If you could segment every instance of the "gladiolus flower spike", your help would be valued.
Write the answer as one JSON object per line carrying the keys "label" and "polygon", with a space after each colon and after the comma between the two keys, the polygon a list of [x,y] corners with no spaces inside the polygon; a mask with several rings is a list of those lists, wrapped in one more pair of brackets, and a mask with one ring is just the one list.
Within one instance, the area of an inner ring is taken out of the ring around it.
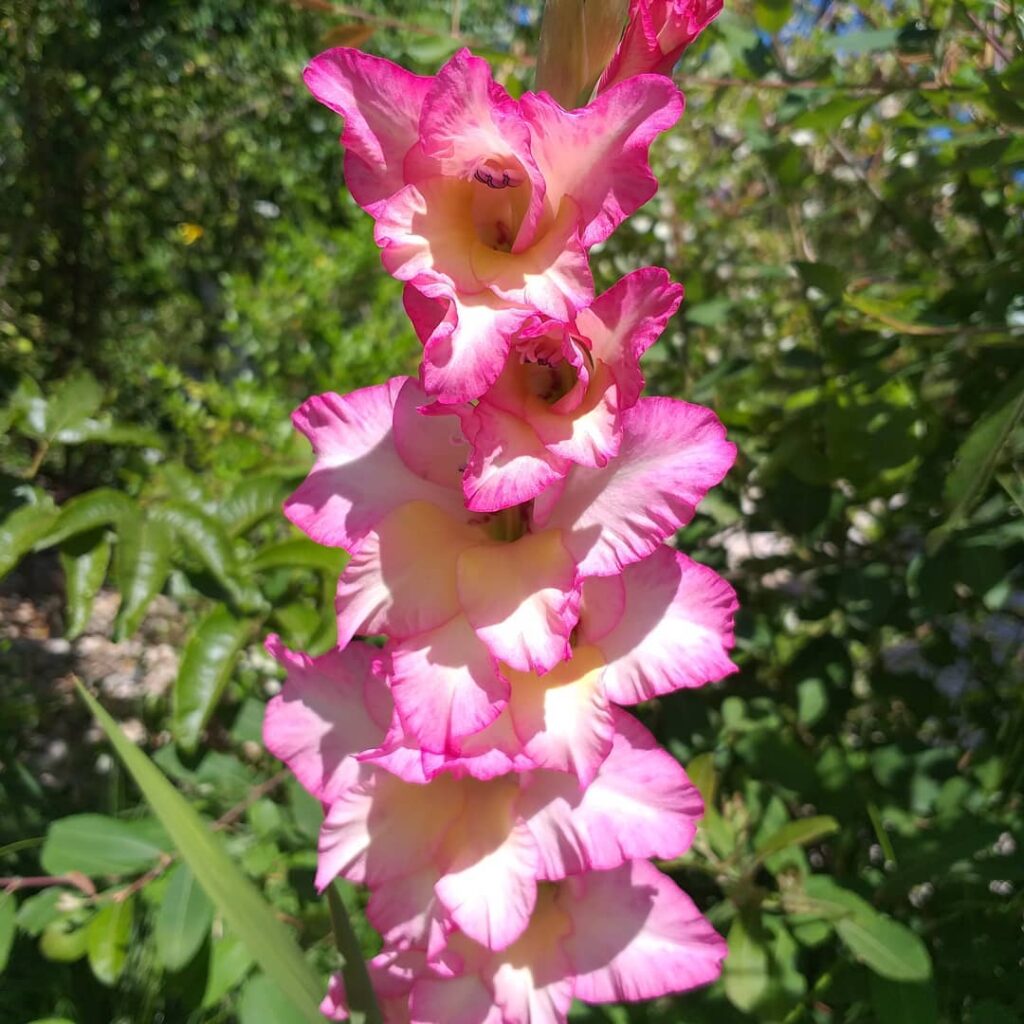
{"label": "gladiolus flower spike", "polygon": [[[338,877],[369,887],[368,916],[384,946],[367,967],[387,1024],[563,1024],[573,998],[598,1003],[652,998],[710,983],[720,974],[726,945],[678,886],[649,861],[680,857],[692,842],[704,804],[682,768],[623,707],[730,675],[736,594],[718,575],[669,546],[736,455],[712,410],[676,399],[642,397],[641,354],[658,339],[683,298],[661,268],[639,269],[595,296],[587,253],[656,192],[647,150],[682,114],[683,97],[667,77],[680,53],[718,12],[715,0],[631,0],[629,23],[589,105],[567,112],[544,92],[512,99],[481,60],[462,50],[431,78],[354,50],[334,49],[312,60],[304,76],[313,96],[343,117],[346,186],[373,219],[385,269],[405,284],[405,307],[424,348],[419,379],[398,378],[351,393],[313,396],[293,416],[314,450],[315,466],[284,506],[287,517],[313,540],[351,553],[337,589],[338,646],[316,659],[267,640],[287,679],[265,712],[264,742],[324,808],[316,881],[321,890]],[[341,975],[332,980],[321,1010],[331,1020],[348,1020],[349,1000]]]}

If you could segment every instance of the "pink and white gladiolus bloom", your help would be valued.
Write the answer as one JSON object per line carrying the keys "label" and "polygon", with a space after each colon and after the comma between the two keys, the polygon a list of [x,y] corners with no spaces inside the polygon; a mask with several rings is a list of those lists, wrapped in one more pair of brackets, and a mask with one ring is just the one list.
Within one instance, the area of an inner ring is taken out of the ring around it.
{"label": "pink and white gladiolus bloom", "polygon": [[[703,809],[702,799],[681,768],[632,717],[618,710],[613,716],[614,734],[609,754],[585,789],[569,774],[544,770],[511,774],[485,782],[451,773],[410,782],[381,766],[359,762],[360,751],[383,740],[391,717],[388,687],[373,667],[373,649],[359,643],[315,659],[286,650],[273,637],[268,645],[289,671],[284,689],[268,706],[264,728],[265,745],[290,766],[306,789],[325,804],[326,815],[320,835],[317,886],[322,889],[337,875],[371,887],[368,916],[390,942],[427,941],[431,921],[439,938],[453,927],[490,949],[503,950],[521,937],[537,904],[538,884],[595,869],[610,869],[637,857],[678,857],[688,849]],[[415,778],[415,749],[394,751],[388,766]]]}
{"label": "pink and white gladiolus bloom", "polygon": [[[565,476],[574,464],[599,468],[619,453],[623,413],[637,403],[644,383],[638,360],[658,337],[682,300],[683,291],[661,268],[643,268],[628,275],[565,322],[538,315],[526,321],[515,336],[500,374],[478,402],[459,407],[464,431],[470,450],[462,484],[468,508],[480,511],[495,511],[529,501],[549,485]],[[442,302],[433,304],[438,318],[443,315]]]}
{"label": "pink and white gladiolus bloom", "polygon": [[601,93],[634,76],[653,73],[670,77],[681,55],[720,13],[723,7],[723,0],[630,0],[629,20],[618,48],[598,84],[597,93]]}
{"label": "pink and white gladiolus bloom", "polygon": [[[427,392],[447,403],[477,399],[500,375],[514,334],[525,321],[537,315],[567,322],[593,299],[593,284],[587,260],[588,248],[607,238],[623,219],[654,195],[657,185],[647,163],[651,140],[678,121],[684,107],[680,92],[662,76],[637,76],[610,88],[588,107],[567,112],[546,94],[526,93],[516,101],[493,80],[488,63],[461,50],[434,77],[423,77],[354,49],[330,49],[313,60],[304,72],[307,85],[319,101],[344,117],[345,180],[353,196],[376,220],[375,236],[387,271],[407,285],[407,310],[425,340],[421,379]],[[443,305],[439,318],[429,299]]]}
{"label": "pink and white gladiolus bloom", "polygon": [[[312,443],[317,458],[309,476],[285,504],[286,515],[316,542],[348,549],[352,556],[338,586],[339,645],[356,635],[386,633],[391,639],[391,682],[400,706],[408,709],[407,723],[426,748],[442,754],[451,751],[453,742],[489,726],[507,702],[510,686],[501,664],[517,672],[545,673],[571,655],[570,636],[578,621],[584,579],[615,574],[653,553],[666,538],[691,519],[699,501],[726,473],[736,453],[717,418],[706,408],[667,398],[642,398],[623,414],[619,455],[602,468],[576,466],[531,502],[492,514],[475,513],[464,506],[461,477],[468,451],[457,414],[422,416],[423,391],[407,377],[394,380],[344,396],[330,394],[309,399],[295,414],[295,422]],[[397,696],[404,685],[408,701]]]}
{"label": "pink and white gladiolus bloom", "polygon": [[[457,931],[450,934],[440,950],[398,949],[390,945],[370,963],[371,978],[380,996],[386,1024],[564,1024],[573,998],[594,1004],[655,998],[706,984],[718,977],[727,948],[723,940],[673,881],[644,860],[633,860],[611,870],[586,872],[542,889],[528,927],[510,948],[493,951]],[[335,978],[321,1009],[332,1020],[348,1019],[344,986]]]}
{"label": "pink and white gladiolus bloom", "polygon": [[[574,773],[584,786],[591,783],[611,749],[615,732],[614,705],[632,705],[678,690],[718,681],[737,670],[728,653],[733,644],[733,619],[737,605],[734,589],[714,571],[663,545],[647,558],[614,577],[593,577],[585,581],[571,657],[543,675],[515,671],[500,663],[499,670],[510,686],[506,703],[492,723],[480,731],[461,738],[452,736],[447,687],[438,686],[440,673],[428,664],[405,664],[414,655],[407,645],[385,645],[383,661],[397,708],[395,720],[379,751],[368,752],[363,759],[387,765],[413,780],[447,770],[487,779],[510,772],[543,768]],[[394,765],[393,754],[399,747],[418,747],[421,763]],[[475,699],[471,681],[451,689],[453,705]]]}

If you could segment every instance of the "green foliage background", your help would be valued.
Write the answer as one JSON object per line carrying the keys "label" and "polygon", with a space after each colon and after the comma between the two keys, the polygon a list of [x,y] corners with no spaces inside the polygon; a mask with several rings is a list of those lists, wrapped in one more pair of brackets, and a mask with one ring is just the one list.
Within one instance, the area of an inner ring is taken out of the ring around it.
{"label": "green foliage background", "polygon": [[[1021,1019],[1024,726],[1024,478],[1024,243],[1024,18],[1014,2],[736,0],[678,68],[688,114],[654,149],[661,192],[592,257],[603,286],[637,265],[662,264],[687,286],[687,303],[646,361],[650,390],[714,406],[741,450],[737,467],[677,543],[727,574],[741,594],[737,675],[721,685],[651,703],[640,712],[701,785],[710,807],[696,850],[671,869],[730,940],[725,978],[707,991],[634,1008],[576,1008],[572,1019],[591,1024],[729,1024],[733,1021],[1004,1024]],[[480,0],[373,3],[359,19],[321,2],[16,2],[0,12],[0,576],[0,597],[63,595],[55,632],[72,640],[84,630],[101,586],[122,594],[114,636],[134,636],[158,593],[175,599],[188,631],[178,677],[166,695],[129,697],[114,713],[143,722],[144,746],[290,928],[314,973],[335,967],[328,911],[311,886],[319,811],[258,747],[260,713],[276,676],[259,643],[268,630],[313,651],[332,643],[331,591],[342,561],[285,529],[278,503],[309,466],[287,416],[308,393],[359,387],[414,368],[418,354],[393,281],[380,269],[369,222],[344,193],[336,120],[309,98],[299,80],[304,61],[327,45],[351,42],[429,74],[466,38],[513,91],[528,87],[538,12],[528,5],[497,8]],[[0,638],[0,877],[60,876],[60,884],[0,888],[0,1021],[287,1023],[303,1019],[189,870],[60,677],[68,666],[42,662],[7,629]],[[37,755],[58,723],[78,737],[64,771],[41,775]],[[342,891],[367,953],[374,948],[354,891]]]}

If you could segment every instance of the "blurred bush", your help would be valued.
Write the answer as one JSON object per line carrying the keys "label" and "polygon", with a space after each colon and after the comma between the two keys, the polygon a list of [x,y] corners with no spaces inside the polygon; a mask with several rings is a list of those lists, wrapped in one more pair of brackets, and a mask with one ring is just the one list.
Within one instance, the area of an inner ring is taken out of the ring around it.
{"label": "blurred bush", "polygon": [[[654,148],[660,195],[592,256],[603,286],[637,265],[662,264],[687,285],[687,303],[646,361],[650,390],[713,405],[741,450],[737,467],[677,543],[727,574],[741,594],[737,676],[721,686],[648,704],[642,715],[698,780],[710,808],[696,850],[672,868],[730,940],[725,978],[706,992],[635,1008],[576,1008],[574,1021],[661,1024],[740,1021],[1001,1024],[1024,1016],[1019,978],[1022,867],[1024,555],[1024,244],[1024,22],[1014,6],[981,2],[733,3],[678,70],[689,104],[683,123]],[[418,349],[401,308],[399,287],[380,270],[369,222],[344,194],[336,122],[304,94],[302,63],[325,45],[361,45],[428,74],[464,40],[488,57],[513,93],[528,86],[538,11],[534,5],[387,2],[358,19],[322,0],[256,6],[232,0],[161,4],[37,0],[0,14],[0,424],[0,602],[0,876],[58,875],[57,883],[0,894],[0,1020],[288,1022],[284,999],[203,898],[181,898],[188,881],[161,833],[61,682],[107,634],[118,657],[161,639],[145,622],[157,605],[181,625],[179,674],[166,691],[104,690],[105,697],[194,806],[226,835],[229,850],[296,932],[315,970],[330,970],[329,919],[311,884],[319,809],[258,748],[260,715],[275,675],[259,644],[271,628],[298,647],[332,643],[331,595],[340,560],[285,529],[278,502],[309,465],[287,415],[308,393],[359,387],[414,368]],[[97,609],[112,590],[120,607],[96,628]],[[172,929],[165,899],[186,908]],[[27,597],[40,621],[19,619]]]}

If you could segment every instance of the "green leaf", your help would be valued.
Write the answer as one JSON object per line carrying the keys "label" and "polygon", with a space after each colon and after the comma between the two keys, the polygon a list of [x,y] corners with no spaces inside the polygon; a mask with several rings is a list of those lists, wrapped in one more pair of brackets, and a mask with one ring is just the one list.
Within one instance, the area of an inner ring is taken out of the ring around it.
{"label": "green leaf", "polygon": [[48,924],[40,937],[39,946],[40,951],[48,960],[65,963],[75,962],[87,955],[89,940],[89,926],[78,923],[65,917]]}
{"label": "green leaf", "polygon": [[839,823],[831,816],[816,816],[787,822],[757,845],[756,851],[759,861],[777,852],[791,847],[806,845],[839,831]]}
{"label": "green leaf", "polygon": [[156,918],[155,937],[157,954],[164,967],[172,971],[180,970],[191,961],[201,946],[211,927],[214,911],[212,905],[187,865],[181,864],[173,869]]}
{"label": "green leaf", "polygon": [[40,550],[52,546],[78,534],[109,526],[117,526],[135,511],[136,503],[128,495],[110,488],[98,488],[71,499],[60,507],[59,514],[51,529],[36,543],[35,549]]}
{"label": "green leaf", "polygon": [[16,926],[17,904],[13,893],[3,891],[0,895],[0,973],[4,970],[7,964],[15,936]]}
{"label": "green leaf", "polygon": [[118,641],[130,636],[137,630],[151,601],[163,588],[170,570],[172,545],[172,529],[164,522],[146,514],[125,519],[118,537],[116,568],[118,586],[121,593],[121,602],[115,624],[114,635]]}
{"label": "green leaf", "polygon": [[65,577],[67,612],[64,634],[66,638],[73,639],[83,631],[89,619],[96,596],[106,577],[111,554],[111,543],[103,528],[71,537],[61,545],[60,557]]}
{"label": "green leaf", "polygon": [[1024,415],[1024,373],[1017,375],[997,398],[997,408],[978,422],[958,449],[954,462],[954,467],[945,483],[944,496],[949,513],[946,522],[928,537],[928,550],[933,553],[951,532],[959,528],[985,493],[997,468],[1005,446]]}
{"label": "green leaf", "polygon": [[109,903],[102,907],[88,926],[87,943],[88,961],[94,975],[105,986],[113,986],[124,971],[130,942],[134,913],[134,895],[118,902]]}
{"label": "green leaf", "polygon": [[33,411],[29,418],[29,425],[38,437],[54,439],[63,431],[76,427],[89,418],[100,406],[103,396],[102,388],[91,374],[81,372],[68,377],[59,383],[45,400],[41,408]]}
{"label": "green leaf", "polygon": [[939,1018],[934,983],[930,980],[914,983],[892,981],[873,972],[870,976],[871,1003],[875,1013],[875,1024],[936,1024]]}
{"label": "green leaf", "polygon": [[348,560],[347,553],[339,549],[323,547],[306,538],[294,538],[263,547],[255,556],[249,564],[254,570],[266,570],[276,568],[306,568],[328,572],[339,576]]}
{"label": "green leaf", "polygon": [[150,868],[165,850],[157,841],[152,822],[129,822],[97,814],[80,814],[55,820],[49,828],[40,856],[40,863],[46,872],[53,875],[63,875],[75,870],[89,876],[126,875],[136,873]]}
{"label": "green leaf", "polygon": [[34,937],[39,935],[47,926],[62,914],[56,905],[68,890],[52,887],[23,900],[17,911],[16,923],[19,929]]}
{"label": "green leaf", "polygon": [[912,982],[927,980],[932,972],[930,956],[922,940],[906,926],[876,911],[869,913],[859,913],[839,919],[836,923],[837,932],[852,954],[873,971],[891,980]]}
{"label": "green leaf", "polygon": [[287,488],[279,476],[267,475],[258,475],[241,480],[218,509],[218,518],[232,537],[242,535],[258,522],[267,517],[281,514],[281,504],[287,492]]}
{"label": "green leaf", "polygon": [[754,9],[754,17],[758,27],[767,32],[773,34],[777,33],[790,19],[792,12],[792,0],[755,0]]}
{"label": "green leaf", "polygon": [[45,503],[22,505],[9,515],[0,525],[0,577],[6,575],[34,546],[52,527],[59,513],[48,497]]}
{"label": "green leaf", "polygon": [[242,938],[263,970],[273,979],[310,1024],[323,1024],[318,1006],[322,995],[320,980],[307,964],[289,932],[253,885],[230,860],[216,836],[212,834],[196,813],[144,754],[127,739],[110,716],[79,683],[79,691],[136,783],[173,840],[182,856],[233,932]]}
{"label": "green leaf", "polygon": [[290,1002],[278,986],[264,974],[257,974],[247,981],[240,994],[238,1005],[238,1016],[239,1024],[301,1024],[305,1019],[301,1011]]}
{"label": "green leaf", "polygon": [[164,438],[157,432],[137,425],[119,424],[103,419],[87,419],[72,427],[64,428],[58,432],[55,439],[62,444],[74,445],[88,443],[104,443],[123,446],[134,446],[160,449],[164,448]]}
{"label": "green leaf", "polygon": [[815,263],[804,261],[794,261],[793,265],[797,270],[805,286],[816,288],[833,300],[838,300],[842,298],[846,287],[847,279],[846,275],[837,268],[827,263]]}
{"label": "green leaf", "polygon": [[717,780],[714,765],[714,754],[710,751],[694,757],[686,766],[686,773],[690,780],[700,793],[706,807],[714,806],[717,787]]}
{"label": "green leaf", "polygon": [[204,727],[212,714],[230,678],[238,654],[253,633],[254,620],[236,618],[225,606],[220,605],[208,612],[197,624],[186,644],[179,672],[172,693],[172,729],[176,742],[187,750],[194,750]]}
{"label": "green leaf", "polygon": [[227,993],[239,983],[249,970],[253,963],[253,957],[245,943],[232,934],[227,934],[212,941],[210,948],[210,959],[201,1004],[204,1009],[215,1006]]}
{"label": "green leaf", "polygon": [[858,55],[881,50],[894,49],[899,35],[899,30],[890,28],[857,30],[829,36],[824,41],[824,48],[832,53],[839,52],[851,55]]}
{"label": "green leaf", "polygon": [[171,527],[193,556],[208,570],[232,601],[241,606],[245,603],[243,592],[237,578],[239,569],[230,537],[221,524],[197,506],[184,502],[173,502],[154,509],[151,514],[156,519]]}
{"label": "green leaf", "polygon": [[725,961],[722,974],[723,987],[730,1002],[743,1013],[750,1013],[766,995],[770,984],[770,972],[769,951],[761,939],[737,916],[731,925],[728,936],[728,954]]}

